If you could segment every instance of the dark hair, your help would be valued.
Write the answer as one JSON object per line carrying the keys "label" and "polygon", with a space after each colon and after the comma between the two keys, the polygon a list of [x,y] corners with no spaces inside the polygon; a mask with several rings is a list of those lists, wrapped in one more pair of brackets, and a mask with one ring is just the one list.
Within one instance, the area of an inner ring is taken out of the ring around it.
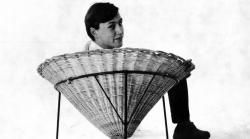
{"label": "dark hair", "polygon": [[113,19],[118,13],[118,7],[110,3],[96,3],[92,5],[87,12],[86,16],[85,17],[85,24],[87,33],[90,38],[94,41],[94,36],[91,34],[90,29],[92,27],[96,29],[99,29],[99,25],[100,23],[104,23],[108,21]]}

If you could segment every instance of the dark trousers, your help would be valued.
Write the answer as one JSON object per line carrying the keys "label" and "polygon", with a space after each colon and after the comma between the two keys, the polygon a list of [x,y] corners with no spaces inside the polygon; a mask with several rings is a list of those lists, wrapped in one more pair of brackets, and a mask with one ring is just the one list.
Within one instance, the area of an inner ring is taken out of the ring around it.
{"label": "dark trousers", "polygon": [[188,93],[187,82],[185,78],[184,80],[180,81],[177,85],[170,89],[168,93],[170,106],[171,114],[172,118],[172,122],[175,123],[179,123],[187,121],[189,121],[190,117],[189,110],[188,97]]}

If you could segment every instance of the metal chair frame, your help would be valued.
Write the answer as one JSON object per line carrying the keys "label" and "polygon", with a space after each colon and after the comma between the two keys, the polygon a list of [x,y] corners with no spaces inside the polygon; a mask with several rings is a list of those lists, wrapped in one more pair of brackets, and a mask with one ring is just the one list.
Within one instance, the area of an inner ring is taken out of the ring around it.
{"label": "metal chair frame", "polygon": [[[69,78],[65,80],[59,82],[55,84],[55,89],[59,92],[58,99],[57,119],[56,138],[57,139],[59,138],[59,131],[60,113],[61,97],[61,93],[57,88],[57,86],[61,84],[66,82],[70,84],[73,81],[77,79],[92,77],[94,77],[102,90],[113,109],[114,110],[121,121],[124,127],[124,136],[123,134],[124,139],[127,139],[127,128],[135,112],[143,98],[147,91],[149,87],[148,85],[146,89],[145,90],[141,98],[137,104],[131,115],[129,119],[128,120],[127,110],[128,106],[127,101],[127,78],[129,74],[146,74],[153,75],[149,83],[150,85],[156,75],[164,77],[170,78],[178,82],[178,81],[175,76],[169,74],[156,72],[140,71],[134,71],[122,70],[124,71],[119,71],[103,72],[90,74]],[[121,118],[111,101],[106,92],[100,83],[98,79],[98,76],[102,75],[106,75],[107,74],[124,74],[125,76],[125,80],[124,84],[125,88],[125,93],[124,102],[126,102],[125,104],[124,119]],[[167,118],[166,114],[165,99],[163,95],[162,97],[163,105],[164,117],[165,123],[166,139],[168,139],[168,133]]]}

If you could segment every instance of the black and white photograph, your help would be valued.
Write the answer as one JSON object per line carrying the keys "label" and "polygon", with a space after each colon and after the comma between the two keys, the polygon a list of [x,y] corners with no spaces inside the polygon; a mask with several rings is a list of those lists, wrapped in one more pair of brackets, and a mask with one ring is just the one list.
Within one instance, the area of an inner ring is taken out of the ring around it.
{"label": "black and white photograph", "polygon": [[250,42],[250,1],[246,0],[128,0],[27,0],[20,1],[16,0],[2,1],[0,3],[0,118],[0,139],[7,139],[246,139],[250,138]]}

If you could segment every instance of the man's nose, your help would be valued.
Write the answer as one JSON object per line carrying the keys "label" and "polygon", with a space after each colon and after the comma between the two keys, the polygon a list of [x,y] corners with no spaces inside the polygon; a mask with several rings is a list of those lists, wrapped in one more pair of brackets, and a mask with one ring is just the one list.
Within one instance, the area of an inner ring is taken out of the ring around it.
{"label": "man's nose", "polygon": [[116,30],[116,34],[123,34],[123,26],[121,25],[116,25],[115,32]]}

